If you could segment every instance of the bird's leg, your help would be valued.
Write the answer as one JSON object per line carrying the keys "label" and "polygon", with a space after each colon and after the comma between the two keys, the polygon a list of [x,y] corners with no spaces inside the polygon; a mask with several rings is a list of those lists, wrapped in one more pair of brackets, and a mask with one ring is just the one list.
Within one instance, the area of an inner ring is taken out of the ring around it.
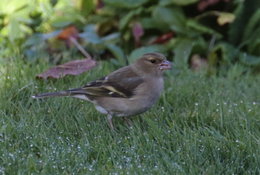
{"label": "bird's leg", "polygon": [[130,127],[132,127],[133,123],[132,122],[128,117],[124,117],[124,120],[126,124]]}
{"label": "bird's leg", "polygon": [[107,119],[110,129],[113,130],[114,130],[113,121],[112,123],[112,118],[113,118],[111,114],[109,114],[107,115]]}

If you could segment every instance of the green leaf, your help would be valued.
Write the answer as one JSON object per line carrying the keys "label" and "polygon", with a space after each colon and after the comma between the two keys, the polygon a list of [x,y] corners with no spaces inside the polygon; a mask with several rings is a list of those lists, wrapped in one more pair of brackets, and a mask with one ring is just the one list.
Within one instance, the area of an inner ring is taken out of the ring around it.
{"label": "green leaf", "polygon": [[113,59],[111,60],[113,64],[119,67],[125,66],[127,64],[127,60],[126,59],[123,51],[122,48],[114,44],[107,44],[106,47],[113,55],[116,59]]}
{"label": "green leaf", "polygon": [[237,49],[232,45],[228,43],[223,43],[225,42],[217,44],[214,48],[213,48],[211,52],[217,53],[215,54],[218,55],[219,59],[223,60],[222,61],[222,63],[229,64],[233,61],[234,61],[234,60],[239,52],[239,50]]}
{"label": "green leaf", "polygon": [[185,33],[185,20],[186,20],[182,10],[178,7],[171,7],[173,8],[165,7],[161,7],[159,6],[155,8],[152,14],[153,19],[163,28],[166,28],[166,31],[169,27],[176,32]]}
{"label": "green leaf", "polygon": [[104,0],[105,3],[112,6],[119,8],[133,8],[138,7],[142,5],[147,2],[149,1],[147,0]]}
{"label": "green leaf", "polygon": [[13,18],[11,18],[9,22],[8,29],[9,33],[8,31],[8,36],[10,40],[10,41],[14,41],[16,39],[20,38],[22,34],[21,30],[20,25],[17,19]]}
{"label": "green leaf", "polygon": [[79,21],[83,21],[84,20],[82,16],[77,10],[72,8],[73,7],[67,7],[69,8],[65,10],[67,11],[63,13],[63,15],[54,16],[54,18],[51,18],[51,22],[50,20],[51,26],[52,26],[56,28],[63,28],[75,23],[75,22]]}
{"label": "green leaf", "polygon": [[[258,38],[253,41],[251,41],[253,42],[249,44],[248,49],[248,53],[255,55],[260,56],[260,35],[258,35]],[[260,29],[258,33],[260,34]]]}
{"label": "green leaf", "polygon": [[[236,17],[235,21],[229,25],[229,32],[228,30],[229,40],[230,42],[235,45],[239,45],[243,41],[243,37],[242,37],[245,30],[245,28],[249,23],[250,20],[255,12],[258,11],[258,10],[260,6],[260,1],[246,0],[248,1],[243,1],[241,4],[240,2],[235,12],[234,13]],[[250,29],[249,28],[247,32],[249,32],[252,30]],[[249,24],[252,25],[254,24]],[[247,35],[250,33],[246,34]]]}
{"label": "green leaf", "polygon": [[243,52],[239,54],[239,60],[244,64],[248,66],[260,66],[260,57],[258,56],[254,56]]}
{"label": "green leaf", "polygon": [[190,19],[192,20],[187,20],[187,24],[186,22],[187,27],[189,30],[186,35],[191,36],[205,34],[215,35],[218,39],[222,37],[222,35],[214,30],[210,28],[199,23],[198,21],[194,20]]}
{"label": "green leaf", "polygon": [[106,41],[112,42],[110,41],[116,40],[120,37],[120,33],[113,33],[108,35],[107,35],[101,38],[103,42],[108,42]]}
{"label": "green leaf", "polygon": [[120,60],[123,60],[125,58],[124,53],[122,49],[122,48],[119,47],[113,44],[107,44],[106,46],[107,48],[115,57],[116,58]]}
{"label": "green leaf", "polygon": [[55,7],[56,3],[57,5],[58,0],[50,0],[50,3],[52,7]]}
{"label": "green leaf", "polygon": [[193,4],[196,2],[200,1],[198,0],[160,0],[159,4],[162,5],[171,5],[172,4],[182,6]]}
{"label": "green leaf", "polygon": [[73,22],[73,20],[64,18],[63,17],[59,17],[61,18],[58,18],[51,22],[53,23],[51,25],[56,28],[63,28],[72,24]]}
{"label": "green leaf", "polygon": [[44,34],[34,34],[27,39],[23,45],[25,47],[36,45],[48,39],[52,38],[56,36],[60,33],[60,29],[59,31],[55,31],[50,33]]}
{"label": "green leaf", "polygon": [[135,62],[133,61],[141,57],[143,54],[153,52],[164,52],[165,50],[164,46],[160,45],[153,45],[149,46],[146,46],[138,48],[132,51],[129,57],[128,56],[128,60],[130,63]]}
{"label": "green leaf", "polygon": [[80,0],[79,2],[78,0],[80,10],[83,15],[85,16],[89,15],[91,11],[93,11],[95,9],[95,5],[93,0]]}
{"label": "green leaf", "polygon": [[189,38],[176,38],[175,41],[173,50],[174,54],[174,58],[176,66],[179,67],[187,67],[190,54],[191,54],[192,49],[194,45],[194,40],[193,40]]}
{"label": "green leaf", "polygon": [[119,21],[119,26],[120,30],[124,29],[130,21],[135,15],[139,15],[143,10],[143,7],[139,7],[141,8],[137,8],[136,10],[132,10]]}
{"label": "green leaf", "polygon": [[[158,28],[159,29],[163,27],[159,25],[157,25],[157,20],[156,22],[153,18],[147,17],[142,18],[140,19],[140,23],[141,23],[144,29],[151,29]],[[165,30],[164,28],[163,31]]]}
{"label": "green leaf", "polygon": [[[252,16],[249,21],[247,27],[246,25],[245,31],[243,37],[243,41],[245,41],[252,37],[252,35],[255,35],[257,29],[258,31],[260,27],[260,9],[256,11]],[[254,40],[256,38],[260,38],[260,37],[259,33],[258,35],[253,37],[252,39]]]}
{"label": "green leaf", "polygon": [[102,39],[97,35],[96,30],[96,26],[92,24],[87,25],[84,29],[84,32],[79,34],[79,36],[87,42],[93,44],[98,44],[102,43]]}

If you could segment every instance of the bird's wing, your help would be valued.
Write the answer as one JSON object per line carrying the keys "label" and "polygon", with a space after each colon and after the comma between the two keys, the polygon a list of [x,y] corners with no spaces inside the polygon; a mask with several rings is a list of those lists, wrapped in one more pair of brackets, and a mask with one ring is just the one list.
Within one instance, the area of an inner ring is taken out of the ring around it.
{"label": "bird's wing", "polygon": [[86,95],[94,97],[115,97],[128,98],[134,95],[136,87],[138,86],[144,82],[142,78],[132,70],[132,68],[128,66],[126,66],[114,72],[113,72],[107,76],[87,84],[81,88],[77,89],[74,90],[82,93],[83,91]]}

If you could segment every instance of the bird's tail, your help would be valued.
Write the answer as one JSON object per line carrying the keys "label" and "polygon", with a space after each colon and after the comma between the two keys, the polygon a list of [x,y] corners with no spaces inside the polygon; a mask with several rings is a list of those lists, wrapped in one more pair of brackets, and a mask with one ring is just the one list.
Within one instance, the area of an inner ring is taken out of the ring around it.
{"label": "bird's tail", "polygon": [[79,88],[77,89],[73,89],[64,91],[54,92],[43,93],[41,94],[33,95],[32,98],[39,98],[54,97],[60,97],[69,96],[76,97],[80,95],[86,96],[87,94],[87,92],[83,89]]}

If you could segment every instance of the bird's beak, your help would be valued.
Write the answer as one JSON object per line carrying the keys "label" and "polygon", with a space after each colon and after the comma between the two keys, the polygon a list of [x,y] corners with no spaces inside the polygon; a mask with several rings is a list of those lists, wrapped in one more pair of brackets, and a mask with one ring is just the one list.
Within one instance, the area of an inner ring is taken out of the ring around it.
{"label": "bird's beak", "polygon": [[170,61],[166,60],[165,60],[160,64],[159,69],[162,70],[166,70],[171,69],[172,65],[172,63]]}

